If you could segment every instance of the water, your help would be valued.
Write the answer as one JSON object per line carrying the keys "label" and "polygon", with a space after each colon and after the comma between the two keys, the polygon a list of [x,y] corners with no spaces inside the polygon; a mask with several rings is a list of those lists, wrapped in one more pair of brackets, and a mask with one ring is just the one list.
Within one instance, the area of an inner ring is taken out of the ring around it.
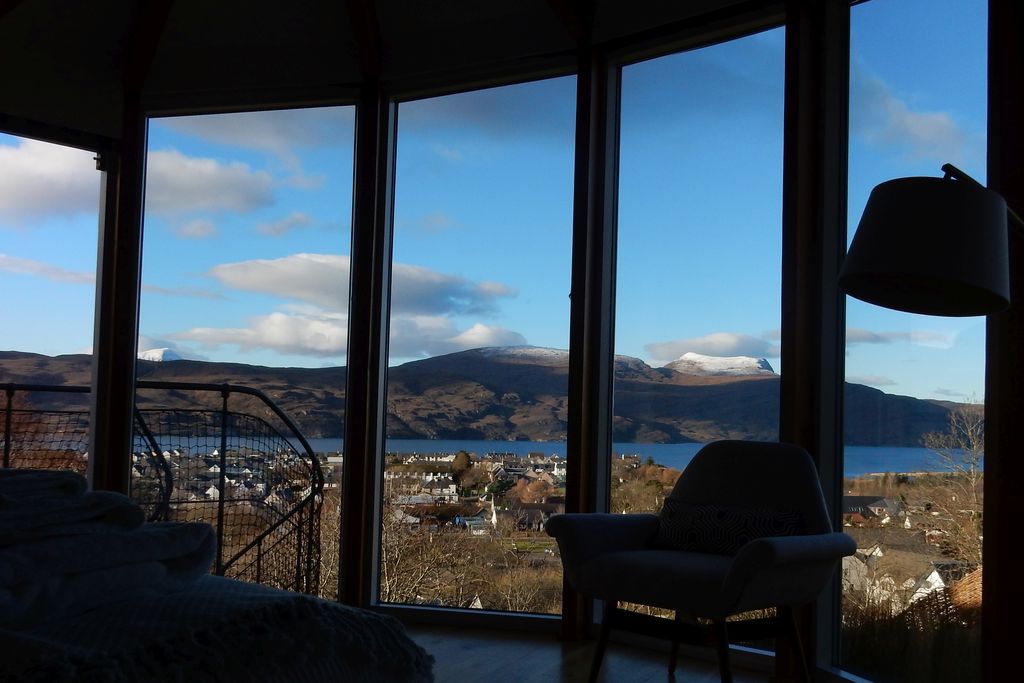
{"label": "water", "polygon": [[[943,471],[949,469],[931,450],[919,447],[863,447],[847,446],[845,450],[845,476],[852,476],[889,472],[900,473],[929,471]],[[566,442],[553,442],[463,440],[387,439],[387,452],[410,453],[452,453],[462,450],[481,456],[487,453],[510,453],[520,457],[533,453],[566,457]],[[614,454],[638,455],[642,460],[653,459],[656,463],[682,470],[703,444],[695,443],[673,444],[649,444],[615,443]],[[315,453],[334,453],[342,451],[342,439],[308,439]]]}

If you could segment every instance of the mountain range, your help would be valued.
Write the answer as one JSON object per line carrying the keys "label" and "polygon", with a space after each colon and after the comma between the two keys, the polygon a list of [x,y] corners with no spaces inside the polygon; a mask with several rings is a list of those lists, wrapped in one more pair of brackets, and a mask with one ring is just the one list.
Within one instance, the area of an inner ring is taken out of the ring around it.
{"label": "mountain range", "polygon": [[[473,349],[410,362],[388,369],[386,433],[391,438],[511,440],[563,440],[566,433],[569,359],[567,351],[529,347]],[[615,381],[613,439],[618,442],[677,443],[725,438],[777,439],[779,379],[765,360],[740,357],[725,359],[689,354],[666,367],[655,368],[636,358],[616,355],[614,362]],[[141,353],[137,371],[139,379],[251,386],[262,390],[294,420],[308,438],[341,437],[345,397],[346,368],[287,368],[179,359],[158,350]],[[888,394],[868,386],[846,383],[846,444],[876,446],[920,446],[923,433],[947,430],[950,404]],[[47,356],[13,351],[0,353],[0,382],[35,384],[88,384],[91,370],[90,355]],[[141,407],[185,408],[211,404],[211,392],[178,391],[166,392],[142,391],[137,398]],[[60,394],[49,394],[47,406],[69,400]],[[38,396],[25,399],[40,408]],[[249,400],[246,408],[256,410],[256,402]]]}

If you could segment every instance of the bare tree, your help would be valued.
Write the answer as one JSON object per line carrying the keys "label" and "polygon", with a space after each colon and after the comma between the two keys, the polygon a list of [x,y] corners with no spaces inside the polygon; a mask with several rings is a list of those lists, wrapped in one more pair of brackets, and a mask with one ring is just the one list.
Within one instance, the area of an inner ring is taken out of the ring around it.
{"label": "bare tree", "polygon": [[518,501],[522,503],[536,503],[541,502],[549,496],[554,494],[555,488],[546,481],[539,479],[532,481],[522,478],[517,481],[515,485],[510,490],[505,493],[505,499],[510,502]]}
{"label": "bare tree", "polygon": [[678,470],[654,464],[647,464],[634,467],[623,465],[617,462],[613,464],[611,501],[612,511],[617,513],[656,512],[660,510],[665,498],[672,490],[680,474]]}
{"label": "bare tree", "polygon": [[465,491],[470,491],[477,493],[483,490],[490,481],[490,477],[487,471],[480,467],[471,467],[460,472],[459,479],[459,485]]}
{"label": "bare tree", "polygon": [[459,529],[427,523],[426,519],[416,522],[403,510],[386,506],[383,511],[381,535],[380,582],[380,598],[382,602],[463,606],[472,596],[474,558],[473,537]]}
{"label": "bare tree", "polygon": [[560,562],[556,559],[538,551],[536,547],[538,537],[548,538],[542,532],[518,531],[513,520],[505,519],[500,521],[494,535],[482,539],[478,547],[480,553],[476,559],[478,593],[485,608],[521,612],[544,613],[558,613],[561,608],[561,588],[562,582]]}
{"label": "bare tree", "polygon": [[340,487],[325,489],[320,522],[321,549],[320,558],[321,563],[320,572],[320,581],[317,594],[326,599],[336,599],[338,594],[341,519],[340,515],[341,503]]}
{"label": "bare tree", "polygon": [[984,430],[985,426],[983,405],[967,404],[952,408],[949,415],[949,427],[947,431],[926,433],[922,439],[924,445],[935,453],[944,472],[927,475],[919,488],[928,525],[942,534],[941,546],[948,556],[975,566],[982,566],[982,545]]}

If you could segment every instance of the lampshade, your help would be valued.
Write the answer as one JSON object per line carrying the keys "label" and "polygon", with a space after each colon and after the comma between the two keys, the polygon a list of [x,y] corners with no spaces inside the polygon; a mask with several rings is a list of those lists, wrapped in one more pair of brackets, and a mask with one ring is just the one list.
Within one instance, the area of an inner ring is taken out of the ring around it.
{"label": "lampshade", "polygon": [[984,315],[1002,310],[1009,305],[1007,210],[1006,202],[999,194],[972,182],[939,178],[913,177],[893,180],[878,184],[871,193],[839,278],[839,287],[856,298],[885,307],[915,313],[948,316]]}

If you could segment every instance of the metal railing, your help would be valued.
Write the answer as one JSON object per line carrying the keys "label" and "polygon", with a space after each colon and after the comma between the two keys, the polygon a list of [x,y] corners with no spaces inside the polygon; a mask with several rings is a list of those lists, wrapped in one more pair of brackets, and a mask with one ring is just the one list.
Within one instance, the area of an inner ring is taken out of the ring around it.
{"label": "metal railing", "polygon": [[[318,589],[320,565],[320,517],[324,476],[309,443],[288,416],[263,392],[246,386],[197,383],[138,381],[131,460],[130,494],[147,512],[150,520],[206,521],[216,528],[219,548],[214,569],[217,574],[309,593]],[[2,384],[5,396],[2,425],[3,467],[67,469],[85,473],[88,463],[89,387],[16,384]]]}

